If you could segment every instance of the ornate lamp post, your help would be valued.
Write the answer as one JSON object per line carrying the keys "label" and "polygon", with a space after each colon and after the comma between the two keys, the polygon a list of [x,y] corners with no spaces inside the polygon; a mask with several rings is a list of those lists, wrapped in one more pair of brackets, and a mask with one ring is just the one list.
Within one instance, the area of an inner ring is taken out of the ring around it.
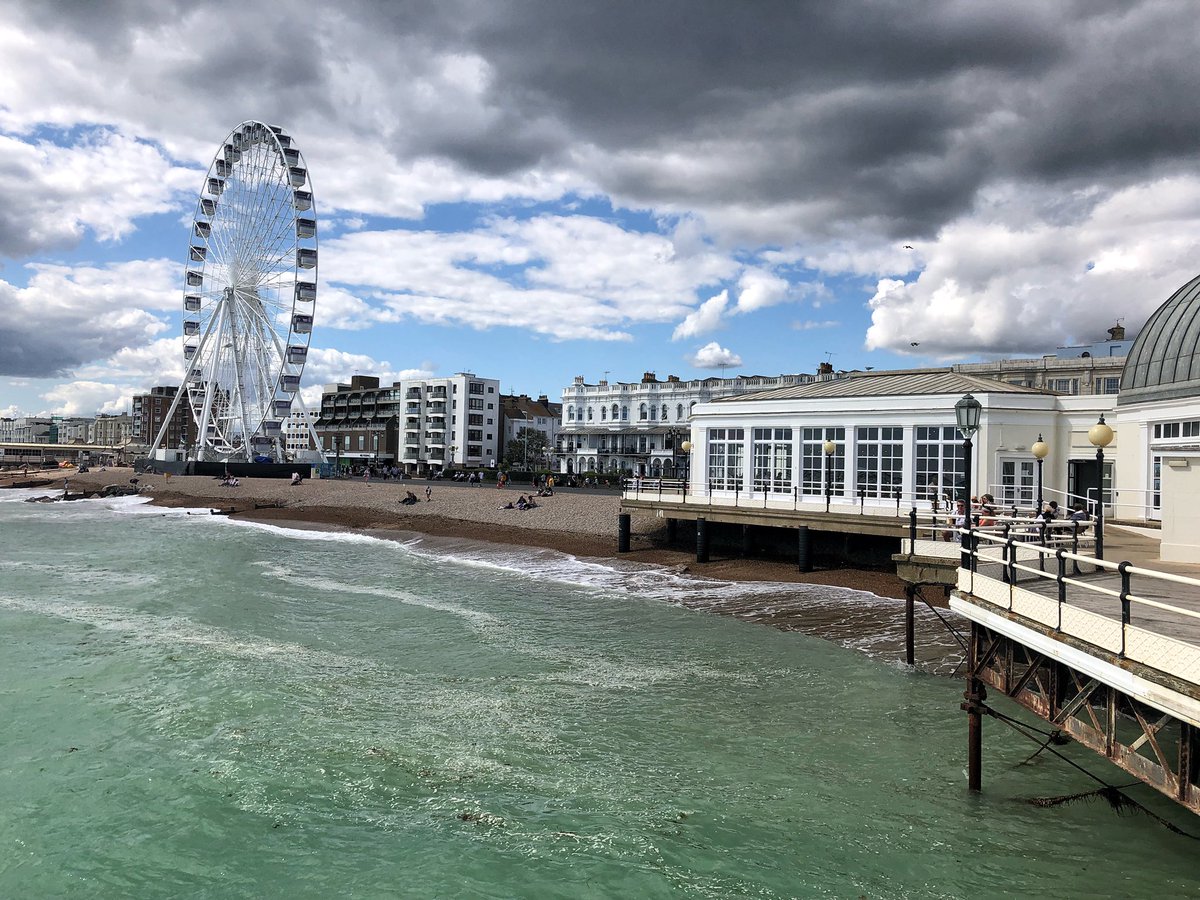
{"label": "ornate lamp post", "polygon": [[[981,682],[976,676],[976,627],[973,623],[968,652],[968,675],[963,707],[968,713],[968,789],[973,792],[981,790],[982,716],[982,702],[986,695]],[[963,538],[960,566],[969,569],[973,563],[973,511],[971,507],[972,438],[979,428],[982,406],[969,392],[955,404],[957,428],[964,439],[963,443],[965,471],[964,490],[966,534]]]}
{"label": "ornate lamp post", "polygon": [[832,492],[833,468],[833,457],[836,451],[836,444],[831,440],[826,440],[823,445],[823,450],[826,458],[825,485],[826,513],[830,513],[830,508]]}
{"label": "ornate lamp post", "polygon": [[1036,460],[1037,469],[1036,496],[1036,506],[1035,515],[1040,513],[1043,503],[1043,468],[1044,460],[1049,452],[1049,446],[1045,443],[1040,433],[1037,440],[1031,447],[1031,451]]}
{"label": "ornate lamp post", "polygon": [[689,440],[685,440],[680,444],[680,448],[683,452],[683,466],[684,470],[683,477],[683,497],[685,503],[688,491],[688,482],[690,471],[690,454],[693,445]]}
{"label": "ornate lamp post", "polygon": [[1096,447],[1097,473],[1096,541],[1095,554],[1097,559],[1104,559],[1103,534],[1104,496],[1104,448],[1112,442],[1114,435],[1113,429],[1107,425],[1103,414],[1101,414],[1097,423],[1088,430],[1088,437],[1091,444]]}
{"label": "ornate lamp post", "polygon": [[972,473],[972,438],[979,428],[982,406],[980,402],[968,393],[956,403],[955,408],[957,429],[963,437],[964,465],[964,502],[966,511],[965,522],[967,533],[962,539],[962,549],[960,557],[960,567],[965,568],[972,568],[973,530],[973,511],[971,507]]}

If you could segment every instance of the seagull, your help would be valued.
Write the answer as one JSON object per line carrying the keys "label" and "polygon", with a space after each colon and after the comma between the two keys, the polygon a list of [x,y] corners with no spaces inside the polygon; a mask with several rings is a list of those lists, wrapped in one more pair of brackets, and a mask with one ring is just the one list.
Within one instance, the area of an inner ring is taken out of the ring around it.
{"label": "seagull", "polygon": [[912,341],[911,343],[910,341],[910,346],[915,347],[919,346],[921,342],[917,341]]}
{"label": "seagull", "polygon": [[915,248],[911,245],[904,245],[903,249],[910,250],[914,250]]}

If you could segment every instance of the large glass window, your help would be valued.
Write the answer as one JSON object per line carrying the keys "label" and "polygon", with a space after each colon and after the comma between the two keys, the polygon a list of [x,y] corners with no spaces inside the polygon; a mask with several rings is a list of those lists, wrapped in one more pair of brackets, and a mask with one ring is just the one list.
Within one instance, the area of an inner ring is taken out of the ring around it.
{"label": "large glass window", "polygon": [[933,502],[936,498],[940,507],[952,501],[965,483],[965,464],[962,439],[955,426],[917,426],[915,438],[915,482],[916,498]]}
{"label": "large glass window", "polygon": [[708,429],[708,478],[711,490],[736,490],[740,488],[744,458],[744,429],[734,429]]}
{"label": "large glass window", "polygon": [[860,496],[889,498],[902,488],[903,464],[903,428],[898,426],[858,427],[856,436],[857,446],[857,486]]}
{"label": "large glass window", "polygon": [[789,428],[757,428],[752,430],[753,442],[754,478],[753,487],[754,492],[791,493],[792,487],[793,431]]}
{"label": "large glass window", "polygon": [[[826,488],[825,482],[827,465],[831,465],[831,494],[841,496],[845,494],[846,451],[845,444],[845,427],[831,428],[805,428],[801,430],[802,446],[802,460],[801,489],[803,494],[813,496],[824,496]],[[823,446],[827,440],[835,443],[835,449],[831,464],[827,462]]]}

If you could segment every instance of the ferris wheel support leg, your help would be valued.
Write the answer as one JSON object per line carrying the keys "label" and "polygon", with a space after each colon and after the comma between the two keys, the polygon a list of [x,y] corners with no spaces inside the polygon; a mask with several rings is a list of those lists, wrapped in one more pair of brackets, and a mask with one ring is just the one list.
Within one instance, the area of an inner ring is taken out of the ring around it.
{"label": "ferris wheel support leg", "polygon": [[[185,376],[178,388],[162,424],[148,452],[148,457],[153,458],[154,453],[158,450],[165,438],[171,421],[183,396],[185,396],[187,389],[187,370]],[[210,319],[209,325],[199,344],[194,358],[201,358],[204,348],[211,333],[213,323]],[[188,369],[192,365],[188,363]]]}
{"label": "ferris wheel support leg", "polygon": [[242,434],[242,443],[241,452],[245,457],[245,462],[251,462],[252,458],[249,443],[251,436],[249,432],[246,411],[246,402],[244,394],[244,386],[241,379],[241,373],[245,364],[245,358],[244,351],[238,338],[236,323],[231,315],[230,327],[232,332],[232,341],[234,349],[234,364],[233,368],[234,388],[234,394],[237,402]]}
{"label": "ferris wheel support leg", "polygon": [[[196,461],[202,461],[208,444],[208,426],[211,419],[211,413],[216,391],[214,384],[205,383],[205,398],[199,423],[196,441]],[[209,334],[215,322],[217,329],[216,340],[219,347],[224,335],[226,307],[223,299],[218,308],[217,314],[210,319],[209,328]],[[202,358],[203,343],[195,356]]]}

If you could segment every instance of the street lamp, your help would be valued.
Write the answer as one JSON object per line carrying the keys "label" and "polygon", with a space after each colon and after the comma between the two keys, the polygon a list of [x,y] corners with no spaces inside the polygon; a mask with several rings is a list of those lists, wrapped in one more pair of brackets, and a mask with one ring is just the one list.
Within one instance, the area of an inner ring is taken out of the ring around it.
{"label": "street lamp", "polygon": [[826,459],[825,487],[826,513],[830,513],[830,509],[832,490],[832,479],[833,457],[836,450],[836,444],[831,440],[826,440],[823,445],[823,449]]}
{"label": "street lamp", "polygon": [[969,569],[972,567],[973,531],[973,511],[971,506],[972,456],[972,438],[979,428],[982,406],[980,402],[968,393],[955,404],[955,409],[957,429],[963,437],[964,465],[964,496],[966,535],[959,538],[963,541],[960,557],[960,567]]}
{"label": "street lamp", "polygon": [[1112,442],[1114,435],[1113,429],[1107,425],[1103,414],[1101,414],[1097,423],[1089,428],[1088,435],[1090,443],[1097,448],[1096,456],[1097,464],[1097,497],[1095,554],[1097,559],[1103,559],[1104,473],[1104,448]]}
{"label": "street lamp", "polygon": [[688,494],[688,480],[690,472],[690,454],[693,445],[689,440],[685,440],[679,445],[684,454],[683,462],[684,466],[683,487],[683,495],[685,502]]}
{"label": "street lamp", "polygon": [[1049,446],[1045,443],[1040,432],[1037,441],[1031,446],[1031,451],[1036,459],[1037,467],[1037,481],[1036,504],[1035,515],[1040,514],[1043,506],[1043,468],[1044,460],[1049,452]]}

